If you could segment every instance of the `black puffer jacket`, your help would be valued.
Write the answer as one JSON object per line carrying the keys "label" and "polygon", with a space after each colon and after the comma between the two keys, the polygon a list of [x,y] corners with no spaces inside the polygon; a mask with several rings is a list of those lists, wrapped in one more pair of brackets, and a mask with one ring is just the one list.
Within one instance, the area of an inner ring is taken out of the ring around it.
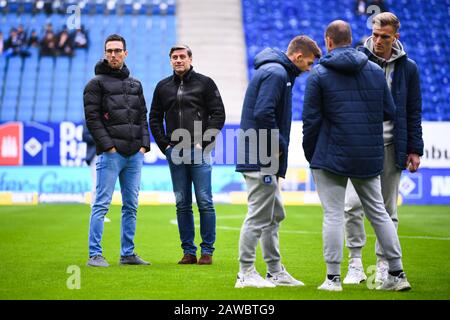
{"label": "black puffer jacket", "polygon": [[[211,78],[195,72],[192,68],[183,76],[183,80],[175,74],[160,81],[155,89],[150,114],[150,125],[151,131],[159,147],[163,153],[168,145],[176,145],[179,141],[171,139],[172,132],[179,128],[187,129],[191,136],[191,141],[193,144],[198,143],[204,147],[210,144],[210,141],[203,142],[200,135],[209,129],[216,129],[220,131],[223,127],[225,120],[225,112],[223,103],[219,92],[215,83]],[[194,132],[194,121],[202,121],[202,132]],[[163,121],[165,121],[165,130],[164,128]]]}
{"label": "black puffer jacket", "polygon": [[129,71],[125,64],[122,69],[112,69],[105,60],[98,62],[95,68],[95,72],[96,76],[87,84],[84,90],[84,107],[86,122],[88,128],[95,141],[97,155],[113,147],[115,147],[119,153],[128,156],[135,154],[143,146],[148,152],[150,149],[150,142],[147,118],[147,111],[141,83],[136,79],[129,77]]}

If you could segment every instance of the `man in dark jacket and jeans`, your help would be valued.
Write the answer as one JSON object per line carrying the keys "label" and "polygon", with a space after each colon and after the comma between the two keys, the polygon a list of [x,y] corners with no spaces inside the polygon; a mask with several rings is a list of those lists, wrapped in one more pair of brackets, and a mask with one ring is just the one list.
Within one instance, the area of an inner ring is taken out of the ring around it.
{"label": "man in dark jacket and jeans", "polygon": [[[307,36],[298,36],[291,41],[286,53],[275,49],[267,48],[257,55],[254,62],[256,71],[247,89],[242,111],[240,129],[242,129],[238,138],[238,158],[237,171],[242,172],[246,181],[248,192],[248,212],[241,229],[239,244],[239,258],[240,268],[235,286],[237,288],[251,287],[302,286],[302,282],[295,279],[287,272],[281,262],[278,232],[280,222],[286,217],[279,188],[279,178],[284,178],[287,170],[289,141],[292,115],[292,90],[296,77],[302,73],[310,70],[315,58],[321,57],[321,51],[315,42]],[[267,265],[267,272],[266,279],[262,278],[255,268],[257,242],[260,241],[264,259]],[[252,135],[254,140],[250,142]]]}
{"label": "man in dark jacket and jeans", "polygon": [[145,152],[150,151],[150,143],[147,116],[147,111],[141,83],[136,79],[129,76],[129,71],[123,60],[127,55],[125,39],[118,35],[110,35],[105,41],[105,59],[96,64],[95,71],[96,76],[84,88],[84,107],[86,124],[95,142],[98,157],[97,166],[97,175],[96,196],[91,215],[89,235],[89,266],[107,267],[108,263],[102,255],[101,241],[103,232],[104,218],[109,208],[117,179],[119,177],[122,196],[121,252],[120,264],[149,265],[134,252],[134,239],[136,227],[136,217],[141,176],[141,171]]}
{"label": "man in dark jacket and jeans", "polygon": [[[421,95],[419,75],[418,69],[414,61],[408,58],[399,39],[400,20],[393,14],[386,11],[372,18],[372,36],[367,39],[364,46],[360,50],[382,68],[396,106],[394,121],[387,121],[383,122],[384,156],[383,171],[381,175],[381,186],[385,207],[396,227],[398,226],[397,203],[399,186],[402,170],[406,168],[411,172],[415,172],[420,164],[420,158],[423,154],[423,147],[421,117]],[[366,241],[364,226],[364,214],[362,205],[351,183],[349,182],[346,195],[346,244],[349,249],[350,256],[348,272],[344,284],[358,284],[367,278],[364,272],[361,253]],[[388,274],[388,264],[382,250],[377,240],[376,244],[377,264],[375,282],[380,284],[387,280]]]}
{"label": "man in dark jacket and jeans", "polygon": [[[151,131],[159,148],[166,156],[169,164],[176,203],[177,219],[183,253],[183,258],[177,263],[182,264],[200,264],[207,265],[212,264],[212,258],[216,236],[216,216],[212,196],[210,151],[212,147],[211,142],[203,138],[211,132],[211,138],[221,130],[225,121],[225,109],[218,88],[212,79],[194,71],[192,65],[192,51],[187,45],[178,45],[171,48],[169,56],[174,71],[173,75],[160,81],[155,88],[150,115],[150,123]],[[197,248],[194,242],[195,232],[192,205],[192,185],[193,183],[200,216],[201,250],[201,256],[198,262],[196,254]]]}
{"label": "man in dark jacket and jeans", "polygon": [[395,227],[384,206],[380,182],[380,174],[383,168],[384,147],[383,142],[383,119],[393,119],[395,107],[381,68],[371,61],[362,53],[350,47],[352,40],[350,25],[338,19],[328,26],[325,37],[328,54],[321,59],[319,65],[313,69],[306,85],[303,115],[303,145],[305,156],[311,167],[317,190],[324,211],[323,228],[323,248],[327,271],[327,276],[323,284],[317,289],[331,291],[342,291],[340,276],[340,265],[342,260],[344,236],[344,213],[345,191],[349,178],[352,182],[389,263],[389,278],[380,289],[401,291],[411,289],[403,270],[401,250],[399,239]]}

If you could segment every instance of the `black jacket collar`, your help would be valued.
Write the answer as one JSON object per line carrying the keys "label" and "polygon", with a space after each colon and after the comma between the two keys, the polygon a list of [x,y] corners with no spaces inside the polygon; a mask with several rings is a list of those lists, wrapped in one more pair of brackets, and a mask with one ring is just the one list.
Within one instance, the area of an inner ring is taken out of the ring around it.
{"label": "black jacket collar", "polygon": [[[186,82],[186,81],[189,82],[192,77],[195,73],[194,69],[193,71],[193,66],[191,66],[188,72],[183,75],[183,81]],[[180,83],[181,81],[181,77],[179,76],[174,72],[173,73],[173,79],[176,83]]]}
{"label": "black jacket collar", "polygon": [[121,69],[114,69],[110,67],[106,59],[103,59],[96,64],[95,69],[95,74],[97,75],[102,74],[111,76],[122,80],[128,78],[130,73],[130,72],[125,63]]}

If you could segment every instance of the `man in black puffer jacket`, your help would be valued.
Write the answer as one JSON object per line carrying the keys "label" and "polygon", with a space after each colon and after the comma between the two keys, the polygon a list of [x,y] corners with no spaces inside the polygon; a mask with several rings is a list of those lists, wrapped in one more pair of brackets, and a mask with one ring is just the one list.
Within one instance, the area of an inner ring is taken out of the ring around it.
{"label": "man in black puffer jacket", "polygon": [[147,110],[141,84],[138,80],[128,76],[130,73],[123,61],[127,55],[125,39],[118,35],[110,35],[105,41],[105,59],[97,64],[95,68],[95,76],[86,86],[84,90],[84,105],[86,124],[95,142],[98,157],[97,164],[97,174],[96,197],[91,213],[89,237],[89,266],[107,267],[108,263],[102,255],[101,239],[102,239],[104,219],[110,205],[117,177],[119,177],[122,195],[121,254],[120,264],[149,265],[134,252],[134,238],[136,227],[136,216],[141,175],[144,153],[150,150],[150,143],[147,116]]}
{"label": "man in black puffer jacket", "polygon": [[[225,120],[224,106],[219,92],[213,80],[208,77],[195,72],[192,67],[192,53],[190,48],[184,45],[172,47],[169,54],[174,74],[160,81],[155,88],[150,115],[150,128],[158,146],[168,159],[176,201],[177,219],[184,255],[178,264],[192,264],[197,263],[196,252],[197,248],[194,243],[195,231],[192,207],[192,184],[194,185],[197,203],[200,214],[201,254],[198,264],[211,264],[215,238],[215,211],[212,198],[210,152],[213,145],[208,137],[213,138],[223,127]],[[182,140],[178,141],[181,134]]]}

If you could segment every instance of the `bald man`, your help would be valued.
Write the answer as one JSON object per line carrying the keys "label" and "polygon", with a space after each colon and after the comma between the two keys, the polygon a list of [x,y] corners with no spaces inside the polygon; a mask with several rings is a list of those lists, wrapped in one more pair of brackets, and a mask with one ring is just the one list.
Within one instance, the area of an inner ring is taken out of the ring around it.
{"label": "bald man", "polygon": [[332,22],[328,27],[325,34],[325,40],[328,53],[311,72],[306,85],[303,114],[303,146],[306,158],[310,165],[324,213],[323,226],[324,257],[327,269],[327,276],[323,284],[317,289],[331,291],[342,291],[340,272],[344,240],[344,214],[345,192],[348,180],[350,179],[362,203],[365,212],[372,225],[389,264],[389,278],[378,289],[401,291],[411,289],[403,270],[401,249],[395,226],[384,206],[380,183],[380,176],[383,166],[384,149],[383,142],[383,120],[394,118],[395,107],[382,70],[379,66],[368,60],[367,56],[351,47],[352,39],[351,28],[347,22],[338,20]]}

